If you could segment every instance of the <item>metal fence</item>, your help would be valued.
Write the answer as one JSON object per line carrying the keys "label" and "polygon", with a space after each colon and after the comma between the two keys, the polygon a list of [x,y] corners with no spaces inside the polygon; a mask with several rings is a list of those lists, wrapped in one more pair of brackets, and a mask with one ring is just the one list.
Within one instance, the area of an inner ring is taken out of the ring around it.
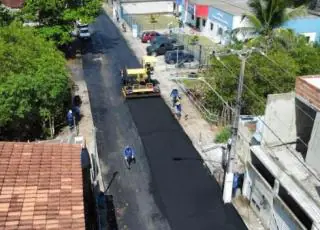
{"label": "metal fence", "polygon": [[210,57],[213,51],[216,50],[217,47],[212,46],[208,46],[196,43],[192,43],[192,36],[188,34],[187,35],[183,33],[178,33],[174,31],[172,34],[172,38],[173,36],[179,42],[185,46],[185,50],[186,50],[194,55],[194,56],[199,62],[199,64],[204,65],[208,65],[210,62]]}
{"label": "metal fence", "polygon": [[128,14],[123,8],[121,5],[121,17],[127,24],[130,28],[132,30],[135,25],[137,29],[137,33],[139,37],[140,36],[143,30],[144,30],[142,25],[137,22],[132,15]]}

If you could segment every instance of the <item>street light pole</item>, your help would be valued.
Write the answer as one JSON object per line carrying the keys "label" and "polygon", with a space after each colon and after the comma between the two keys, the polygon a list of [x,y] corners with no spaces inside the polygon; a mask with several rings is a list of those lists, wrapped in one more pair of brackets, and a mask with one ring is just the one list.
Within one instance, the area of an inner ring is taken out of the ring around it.
{"label": "street light pole", "polygon": [[226,172],[224,184],[223,189],[223,199],[224,203],[230,203],[232,199],[233,180],[234,178],[233,169],[233,165],[236,152],[236,145],[238,130],[240,116],[241,108],[241,101],[243,89],[245,67],[247,56],[244,54],[240,54],[239,56],[241,60],[241,65],[239,78],[238,83],[237,95],[236,104],[235,114],[232,127],[231,147],[231,151],[228,147],[227,149],[228,153],[227,172]]}

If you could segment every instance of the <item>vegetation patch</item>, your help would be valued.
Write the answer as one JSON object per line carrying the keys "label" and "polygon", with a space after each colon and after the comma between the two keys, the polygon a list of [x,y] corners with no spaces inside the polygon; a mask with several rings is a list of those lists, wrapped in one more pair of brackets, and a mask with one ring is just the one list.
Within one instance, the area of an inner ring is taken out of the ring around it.
{"label": "vegetation patch", "polygon": [[226,143],[231,136],[232,135],[231,128],[229,127],[224,127],[217,133],[215,141],[217,143]]}

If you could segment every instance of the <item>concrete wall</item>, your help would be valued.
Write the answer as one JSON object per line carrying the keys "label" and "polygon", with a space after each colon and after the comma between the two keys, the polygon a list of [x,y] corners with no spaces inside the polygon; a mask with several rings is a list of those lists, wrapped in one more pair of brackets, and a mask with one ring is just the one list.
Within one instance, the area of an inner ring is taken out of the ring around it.
{"label": "concrete wall", "polygon": [[300,230],[306,230],[306,229],[295,216],[291,211],[285,204],[281,199],[279,196],[275,196],[274,200],[273,201],[273,209],[274,215],[270,216],[270,224],[271,228],[269,229],[281,229]]}
{"label": "concrete wall", "polygon": [[264,179],[254,167],[254,166],[249,163],[247,165],[246,171],[243,188],[243,194],[246,198],[250,200],[250,204],[253,209],[260,218],[264,226],[268,228],[269,221],[270,219],[273,196],[272,188]]}
{"label": "concrete wall", "polygon": [[174,8],[173,6],[173,2],[167,1],[160,1],[158,2],[147,2],[127,3],[121,3],[121,5],[123,8],[125,13],[128,14],[143,14],[162,13],[173,13]]}
{"label": "concrete wall", "polygon": [[245,124],[240,122],[239,125],[238,130],[239,134],[236,145],[236,152],[242,162],[247,162],[247,161],[251,162],[251,159],[250,148],[249,144],[251,140],[253,135],[245,125]]}
{"label": "concrete wall", "polygon": [[296,150],[302,154],[305,160],[307,154],[308,148],[308,144],[310,140],[315,118],[316,116],[316,111],[312,108],[311,108],[309,103],[305,101],[303,102],[299,99],[301,98],[296,98],[296,125],[298,141],[297,140]]}
{"label": "concrete wall", "polygon": [[285,229],[300,230],[305,230],[305,228],[299,220],[295,216],[292,212],[285,204],[277,194],[273,192],[273,188],[267,183],[263,177],[251,163],[248,163],[247,165],[245,177],[243,187],[243,196],[250,200],[250,204],[253,209],[259,217],[266,229],[275,230]]}
{"label": "concrete wall", "polygon": [[318,112],[314,121],[313,129],[312,132],[307,153],[306,161],[307,163],[308,164],[320,173],[320,150],[319,152],[320,146],[320,112]]}
{"label": "concrete wall", "polygon": [[[282,142],[287,143],[296,142],[296,124],[295,101],[295,95],[292,91],[292,93],[277,94],[269,95],[268,96],[265,114],[265,126],[262,133],[262,145],[282,145]],[[281,141],[276,137],[278,136],[281,140]]]}

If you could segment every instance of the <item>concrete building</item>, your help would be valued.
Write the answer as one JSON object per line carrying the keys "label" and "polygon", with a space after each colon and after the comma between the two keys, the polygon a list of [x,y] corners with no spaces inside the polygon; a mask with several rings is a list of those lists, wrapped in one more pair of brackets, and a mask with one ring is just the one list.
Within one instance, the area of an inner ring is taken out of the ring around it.
{"label": "concrete building", "polygon": [[250,132],[244,124],[240,124],[237,148],[240,159],[246,164],[246,172],[242,191],[242,195],[246,197],[266,228],[273,230],[290,229],[306,229],[310,230],[320,229],[320,162],[318,154],[320,129],[319,130],[320,114],[320,76],[307,76],[296,78],[296,92],[273,95],[269,95],[264,117],[256,119],[263,125],[254,133]]}
{"label": "concrete building", "polygon": [[[207,0],[188,0],[182,1],[180,0],[175,3],[184,11],[183,18],[186,24],[189,24],[197,29],[205,36],[209,37],[217,43],[226,44],[230,41],[230,32],[236,28],[249,26],[247,22],[242,20],[242,16],[245,12],[249,12],[250,10],[247,4],[247,0],[233,0],[229,1]],[[287,22],[282,27],[294,30],[296,33],[304,35],[309,38],[310,42],[320,42],[320,18],[319,16],[311,14],[302,18],[298,18]],[[248,37],[248,34],[239,34],[238,39],[243,39]]]}
{"label": "concrete building", "polygon": [[163,14],[168,13],[173,14],[175,10],[176,5],[174,0],[120,0],[118,1],[117,1],[119,6],[121,7],[121,14]]}

